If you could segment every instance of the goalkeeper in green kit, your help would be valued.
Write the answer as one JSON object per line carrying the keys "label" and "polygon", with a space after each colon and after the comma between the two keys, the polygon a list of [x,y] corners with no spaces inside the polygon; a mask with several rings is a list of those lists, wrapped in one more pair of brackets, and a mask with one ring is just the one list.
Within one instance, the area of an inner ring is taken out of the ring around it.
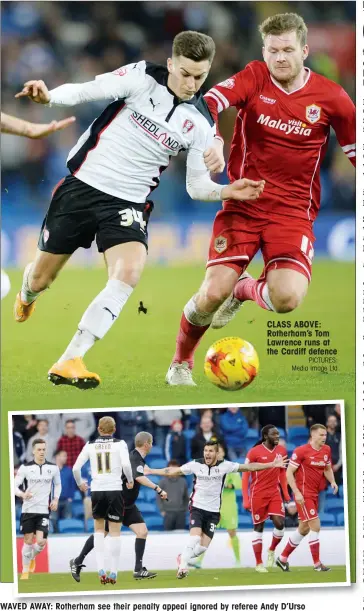
{"label": "goalkeeper in green kit", "polygon": [[[227,474],[224,483],[224,489],[222,495],[222,501],[220,511],[220,520],[216,528],[225,529],[228,531],[235,559],[235,566],[240,568],[240,542],[237,535],[238,519],[238,506],[236,498],[236,490],[241,490],[241,477],[239,472]],[[202,562],[205,554],[201,554],[195,561],[188,564],[189,567],[198,569],[201,568]],[[218,460],[224,460],[225,456],[225,452],[223,447],[219,444]]]}

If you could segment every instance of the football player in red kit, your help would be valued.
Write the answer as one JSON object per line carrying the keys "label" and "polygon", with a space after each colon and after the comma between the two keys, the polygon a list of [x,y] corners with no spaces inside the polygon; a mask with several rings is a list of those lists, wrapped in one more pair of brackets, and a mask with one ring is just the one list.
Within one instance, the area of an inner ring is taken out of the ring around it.
{"label": "football player in red kit", "polygon": [[[267,572],[262,560],[262,540],[265,521],[270,517],[274,525],[272,540],[268,552],[267,568],[273,568],[275,560],[274,551],[281,541],[284,534],[284,525],[285,511],[281,491],[286,502],[290,501],[286,477],[286,469],[279,468],[270,471],[269,477],[264,476],[265,471],[250,473],[244,473],[242,481],[243,507],[251,512],[254,528],[252,545],[256,561],[256,572]],[[245,462],[267,463],[277,456],[287,457],[285,448],[279,444],[280,434],[276,427],[268,424],[262,428],[261,438],[248,453]]]}
{"label": "football player in red kit", "polygon": [[[340,85],[304,67],[308,52],[306,24],[299,15],[288,13],[271,16],[259,26],[263,41],[263,61],[252,61],[241,71],[209,90],[205,99],[216,122],[219,113],[232,106],[238,109],[228,164],[229,180],[235,180],[242,177],[265,181],[264,191],[258,200],[251,202],[226,200],[215,218],[205,277],[201,287],[185,306],[180,325],[176,349],[166,380],[171,385],[195,385],[191,373],[196,347],[209,326],[219,329],[228,323],[247,300],[253,300],[264,309],[285,314],[297,308],[306,294],[311,277],[311,268],[314,251],[313,223],[318,213],[320,202],[320,166],[327,149],[330,127],[334,128],[339,143],[351,162],[355,165],[355,107],[350,98]],[[244,271],[259,249],[263,252],[264,270],[257,281]],[[217,159],[218,144],[205,153],[205,162],[211,171],[221,170],[223,155]]]}
{"label": "football player in red kit", "polygon": [[331,464],[331,449],[326,443],[327,431],[325,425],[315,424],[310,429],[310,438],[308,443],[295,449],[292,455],[287,471],[287,481],[293,492],[298,511],[299,525],[297,530],[290,536],[287,544],[282,553],[277,559],[276,564],[284,571],[289,571],[288,558],[308,533],[309,536],[309,544],[315,571],[327,571],[331,570],[320,562],[320,545],[319,541],[320,521],[318,514],[318,499],[323,475],[329,481],[335,495],[338,490]]}

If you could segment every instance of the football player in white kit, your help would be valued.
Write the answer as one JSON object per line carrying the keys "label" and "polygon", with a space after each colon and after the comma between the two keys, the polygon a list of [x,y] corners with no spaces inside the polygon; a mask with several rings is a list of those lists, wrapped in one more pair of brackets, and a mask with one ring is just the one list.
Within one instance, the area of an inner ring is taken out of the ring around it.
{"label": "football player in white kit", "polygon": [[214,535],[215,529],[220,519],[221,498],[224,486],[225,477],[228,473],[250,471],[258,471],[278,467],[284,467],[288,460],[284,461],[282,457],[278,458],[271,462],[265,464],[259,463],[241,464],[224,460],[218,460],[218,442],[212,441],[205,443],[203,459],[194,460],[179,467],[159,469],[151,469],[146,467],[144,471],[145,475],[162,475],[172,477],[194,474],[194,483],[192,492],[190,496],[190,538],[183,552],[177,558],[178,567],[177,578],[182,579],[188,575],[188,563],[204,553],[210,544]]}
{"label": "football player in white kit", "polygon": [[[113,436],[116,430],[115,420],[111,417],[105,416],[99,420],[98,427],[99,436],[93,441],[87,442],[78,457],[73,467],[73,473],[77,484],[81,491],[86,492],[89,485],[81,479],[81,469],[89,459],[91,468],[91,490],[92,512],[94,520],[94,543],[99,580],[103,584],[109,583],[116,584],[118,566],[121,548],[120,543],[120,532],[124,510],[124,504],[122,494],[122,474],[127,478],[126,487],[132,490],[134,483],[128,448],[125,441],[117,439]],[[109,534],[110,566],[110,575],[106,573],[105,568],[107,564],[105,542],[105,520],[108,520]]]}
{"label": "football player in white kit", "polygon": [[141,61],[119,68],[113,72],[97,76],[95,80],[80,84],[65,84],[50,91],[42,80],[29,80],[15,97],[28,97],[36,103],[65,106],[94,101],[108,101],[106,107],[79,139],[68,155],[67,164],[69,174],[55,187],[49,209],[44,219],[34,261],[25,268],[23,283],[13,308],[16,322],[25,322],[33,313],[38,296],[51,284],[77,248],[89,248],[95,238],[99,252],[103,253],[108,274],[107,284],[87,308],[80,321],[76,333],[64,352],[48,372],[48,379],[54,384],[67,384],[80,389],[94,388],[100,384],[99,374],[86,370],[83,358],[87,351],[111,329],[140,279],[147,258],[148,224],[153,205],[148,196],[159,184],[161,174],[168,166],[172,157],[187,149],[186,189],[195,200],[218,201],[222,199],[253,200],[259,197],[264,187],[264,180],[252,181],[244,178],[224,186],[212,181],[203,156],[214,150],[215,124],[200,89],[208,75],[215,52],[215,44],[211,37],[197,32],[183,31],[173,40],[172,55],[165,66]]}
{"label": "football player in white kit", "polygon": [[[46,442],[41,439],[34,439],[32,445],[33,461],[25,465],[21,465],[15,477],[15,495],[23,500],[22,510],[20,522],[20,529],[25,538],[22,550],[22,573],[20,579],[25,580],[29,578],[29,573],[35,571],[35,558],[45,547],[49,529],[49,520],[50,510],[57,511],[58,503],[61,492],[61,482],[59,468],[45,459],[46,451]],[[34,534],[37,539],[33,544]],[[26,488],[23,491],[20,487]]]}

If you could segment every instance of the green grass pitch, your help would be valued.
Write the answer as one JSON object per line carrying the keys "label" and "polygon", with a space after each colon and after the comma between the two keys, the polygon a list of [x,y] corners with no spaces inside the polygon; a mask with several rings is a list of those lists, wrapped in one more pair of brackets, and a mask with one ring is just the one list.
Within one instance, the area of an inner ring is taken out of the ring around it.
{"label": "green grass pitch", "polygon": [[[47,379],[47,372],[63,351],[75,332],[82,314],[92,299],[105,286],[106,274],[103,269],[65,269],[49,291],[40,297],[33,317],[24,324],[16,324],[12,318],[13,301],[21,282],[21,272],[10,272],[12,291],[2,303],[2,403],[6,410],[58,409],[181,404],[299,400],[352,399],[354,391],[355,317],[355,298],[354,291],[355,269],[353,264],[319,260],[314,262],[312,283],[302,306],[294,312],[284,316],[265,312],[250,302],[229,326],[219,331],[209,331],[203,339],[196,355],[195,378],[198,388],[168,388],[164,380],[173,352],[182,308],[201,283],[204,272],[203,266],[147,267],[141,281],[110,333],[92,349],[85,359],[88,368],[101,376],[102,384],[98,389],[85,392],[67,387],[54,387]],[[292,371],[292,364],[306,365],[307,357],[267,356],[266,351],[267,320],[319,320],[323,329],[330,332],[331,347],[338,348],[338,372],[330,373]],[[261,364],[260,373],[254,382],[242,391],[231,393],[220,390],[209,383],[203,373],[203,359],[209,345],[226,335],[237,335],[250,341],[257,349]],[[140,299],[148,309],[147,315],[137,313]],[[261,266],[252,266],[252,274],[260,274]]]}
{"label": "green grass pitch", "polygon": [[262,586],[295,584],[346,583],[345,566],[334,566],[329,573],[315,572],[312,567],[302,567],[292,568],[289,575],[277,568],[271,569],[265,574],[259,574],[253,569],[205,569],[190,571],[188,577],[182,580],[176,580],[176,571],[159,571],[156,579],[141,581],[135,581],[131,572],[120,572],[116,586],[109,585],[103,586],[99,583],[96,573],[85,573],[81,575],[81,582],[77,584],[69,574],[37,574],[31,575],[28,581],[19,581],[19,594],[67,592],[69,594],[76,594],[83,591],[101,591],[111,594],[118,590],[135,590],[136,593],[145,590],[153,589],[174,588],[180,589],[189,588],[212,587],[249,586]]}

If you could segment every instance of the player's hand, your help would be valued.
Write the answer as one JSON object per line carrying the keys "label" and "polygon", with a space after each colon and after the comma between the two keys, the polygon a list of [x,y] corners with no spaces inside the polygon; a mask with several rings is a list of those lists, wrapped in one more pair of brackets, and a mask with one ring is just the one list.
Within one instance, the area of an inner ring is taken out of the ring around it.
{"label": "player's hand", "polygon": [[134,480],[130,481],[132,482],[128,482],[127,481],[126,486],[128,489],[133,489],[134,485]]}
{"label": "player's hand", "polygon": [[23,500],[30,500],[33,496],[33,494],[31,492],[27,491],[25,491],[22,496]]}
{"label": "player's hand", "polygon": [[336,482],[332,482],[334,483],[331,483],[331,487],[333,491],[333,495],[334,494],[336,495],[338,492],[338,484],[337,486]]}
{"label": "player's hand", "polygon": [[50,509],[53,511],[57,511],[58,507],[58,499],[53,499],[50,504]]}
{"label": "player's hand", "polygon": [[250,500],[244,503],[243,504],[244,509],[250,512],[251,511],[251,507]]}
{"label": "player's hand", "polygon": [[300,491],[296,491],[298,492],[294,494],[296,504],[299,503],[297,504],[303,505],[304,503],[304,498]]}
{"label": "player's hand", "polygon": [[80,486],[79,485],[79,489],[83,492],[86,493],[89,487],[87,483],[88,482],[82,482]]}
{"label": "player's hand", "polygon": [[243,200],[249,201],[250,200],[255,200],[259,198],[264,189],[265,184],[265,180],[255,181],[249,179],[243,178],[223,187],[221,193],[222,200],[231,199],[242,201]]}
{"label": "player's hand", "polygon": [[220,173],[224,170],[225,166],[225,162],[223,148],[223,143],[220,139],[216,138],[214,140],[214,145],[208,148],[203,154],[206,167],[212,173]]}
{"label": "player's hand", "polygon": [[44,104],[48,104],[50,100],[50,97],[48,89],[43,80],[32,80],[26,82],[23,87],[22,91],[16,94],[14,98],[29,97],[33,102]]}
{"label": "player's hand", "polygon": [[297,514],[297,507],[295,502],[291,501],[289,501],[286,507],[289,514],[292,515],[292,516]]}
{"label": "player's hand", "polygon": [[162,500],[168,500],[168,495],[166,491],[162,490],[160,494],[159,495]]}
{"label": "player's hand", "polygon": [[50,123],[46,124],[41,124],[29,123],[28,130],[27,128],[26,136],[33,139],[39,139],[47,136],[57,131],[62,130],[66,128],[76,121],[76,118],[74,116],[58,121],[54,120]]}
{"label": "player's hand", "polygon": [[279,468],[283,468],[287,465],[289,461],[288,457],[286,458],[281,457],[283,456],[276,456],[272,464],[272,467],[276,468],[279,467]]}

